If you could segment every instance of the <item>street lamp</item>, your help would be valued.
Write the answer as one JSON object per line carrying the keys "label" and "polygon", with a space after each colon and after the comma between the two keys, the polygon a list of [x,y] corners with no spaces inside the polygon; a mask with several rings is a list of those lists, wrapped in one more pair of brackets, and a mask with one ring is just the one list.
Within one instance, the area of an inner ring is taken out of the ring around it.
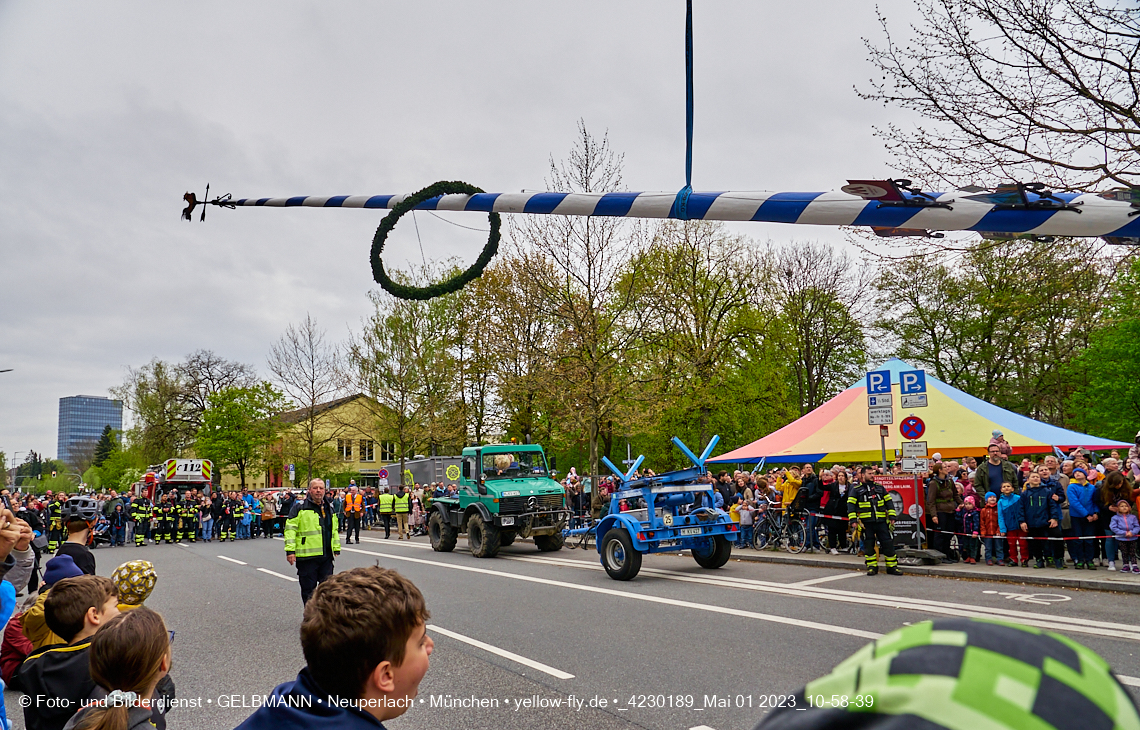
{"label": "street lamp", "polygon": [[[13,469],[12,486],[13,488],[17,487],[18,477],[17,473],[18,471],[18,463],[17,456],[22,453],[26,453],[23,451],[15,451],[12,455],[12,460],[13,464],[11,468]],[[6,484],[6,475],[5,473],[5,486]]]}

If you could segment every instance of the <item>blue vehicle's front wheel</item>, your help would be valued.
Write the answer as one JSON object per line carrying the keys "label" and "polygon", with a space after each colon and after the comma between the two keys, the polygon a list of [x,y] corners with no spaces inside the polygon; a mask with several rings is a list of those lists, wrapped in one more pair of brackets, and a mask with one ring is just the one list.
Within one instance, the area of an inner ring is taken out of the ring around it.
{"label": "blue vehicle's front wheel", "polygon": [[602,542],[602,563],[608,575],[615,580],[627,581],[635,577],[640,570],[642,557],[641,553],[634,549],[631,538],[626,530],[619,528],[615,528],[608,531],[605,535]]}

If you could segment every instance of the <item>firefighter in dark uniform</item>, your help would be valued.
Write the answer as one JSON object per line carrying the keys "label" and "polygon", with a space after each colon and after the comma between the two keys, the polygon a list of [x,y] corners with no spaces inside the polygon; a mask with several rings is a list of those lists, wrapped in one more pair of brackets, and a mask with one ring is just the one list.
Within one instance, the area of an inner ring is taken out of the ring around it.
{"label": "firefighter in dark uniform", "polygon": [[148,533],[153,512],[153,508],[149,500],[145,496],[141,496],[132,501],[130,509],[130,515],[135,524],[134,527],[134,541],[136,546],[142,546],[146,544],[146,538]]}
{"label": "firefighter in dark uniform", "polygon": [[180,511],[182,523],[181,532],[181,539],[192,543],[196,542],[199,520],[199,507],[196,501],[191,494],[187,494],[181,504],[181,511]]}
{"label": "firefighter in dark uniform", "polygon": [[173,501],[172,497],[169,493],[163,495],[158,509],[158,530],[154,540],[157,545],[160,540],[165,539],[166,543],[170,544],[176,540],[176,525],[177,515],[176,506]]}
{"label": "firefighter in dark uniform", "polygon": [[244,501],[238,498],[236,492],[230,492],[230,496],[225,503],[226,515],[226,520],[222,529],[228,537],[230,541],[236,541],[236,527],[237,521],[243,517],[245,509],[245,505]]}
{"label": "firefighter in dark uniform", "polygon": [[888,575],[903,575],[898,568],[891,531],[891,527],[896,517],[893,501],[883,486],[874,482],[872,477],[868,472],[863,482],[851,490],[848,499],[848,513],[860,521],[863,527],[863,548],[868,575],[876,575],[878,571],[878,560],[875,550],[876,541],[885,560]]}
{"label": "firefighter in dark uniform", "polygon": [[47,509],[48,537],[47,549],[50,554],[54,554],[59,545],[64,541],[65,537],[63,533],[62,514],[62,494],[56,494],[48,505]]}

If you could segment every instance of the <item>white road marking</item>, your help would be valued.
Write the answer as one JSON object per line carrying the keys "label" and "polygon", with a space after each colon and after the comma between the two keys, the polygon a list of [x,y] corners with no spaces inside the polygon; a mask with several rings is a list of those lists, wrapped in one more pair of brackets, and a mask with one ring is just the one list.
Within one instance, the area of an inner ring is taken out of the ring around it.
{"label": "white road marking", "polygon": [[395,540],[379,538],[368,538],[362,537],[360,541],[379,544],[401,546],[432,550],[431,545],[409,541]]}
{"label": "white road marking", "polygon": [[794,586],[807,586],[849,578],[862,576],[865,572],[861,571],[850,571],[843,574],[822,577],[788,584]]}
{"label": "white road marking", "polygon": [[224,560],[241,565],[247,565],[246,562],[235,559],[222,555],[218,555],[217,557]]}
{"label": "white road marking", "polygon": [[1140,687],[1140,677],[1135,677],[1124,675],[1119,675],[1118,673],[1117,677],[1120,682],[1125,685],[1130,686],[1136,687]]}
{"label": "white road marking", "polygon": [[352,548],[343,548],[344,552],[351,552],[481,574],[611,596],[631,600],[660,604],[795,626],[868,639],[879,639],[882,634],[781,616],[661,597],[652,595],[631,593],[613,589],[584,585],[469,566]]}
{"label": "white road marking", "polygon": [[296,577],[288,576],[262,567],[258,567],[257,570],[261,572],[269,574],[279,578],[294,582],[299,582]]}
{"label": "white road marking", "polygon": [[[997,618],[1045,629],[1116,637],[1140,642],[1140,634],[1134,625],[1106,622],[1083,618],[1025,612],[1001,607],[975,606],[897,596],[839,590],[738,578],[725,578],[643,567],[642,572],[671,580],[785,595],[891,608],[961,617]],[[576,560],[551,557],[500,556],[507,559],[597,570],[602,570],[601,564],[591,564]]]}
{"label": "white road marking", "polygon": [[522,656],[464,635],[433,625],[428,624],[427,629],[433,632],[444,635],[523,665],[533,668],[560,679],[571,679],[575,676],[568,673],[537,661]]}
{"label": "white road marking", "polygon": [[705,725],[701,725],[688,729],[691,730],[715,730],[709,726]]}

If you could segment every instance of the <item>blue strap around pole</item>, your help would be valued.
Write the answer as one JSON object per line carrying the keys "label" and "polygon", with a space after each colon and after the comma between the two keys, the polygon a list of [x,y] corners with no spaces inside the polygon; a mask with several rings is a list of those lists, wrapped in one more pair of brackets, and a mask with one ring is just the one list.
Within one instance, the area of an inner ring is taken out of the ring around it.
{"label": "blue strap around pole", "polygon": [[686,158],[685,169],[686,185],[678,192],[674,206],[674,217],[683,220],[688,220],[687,209],[687,202],[692,190],[691,184],[694,113],[693,56],[692,0],[686,0],[687,7],[686,30],[686,82],[687,86],[686,111],[687,134],[686,139]]}

